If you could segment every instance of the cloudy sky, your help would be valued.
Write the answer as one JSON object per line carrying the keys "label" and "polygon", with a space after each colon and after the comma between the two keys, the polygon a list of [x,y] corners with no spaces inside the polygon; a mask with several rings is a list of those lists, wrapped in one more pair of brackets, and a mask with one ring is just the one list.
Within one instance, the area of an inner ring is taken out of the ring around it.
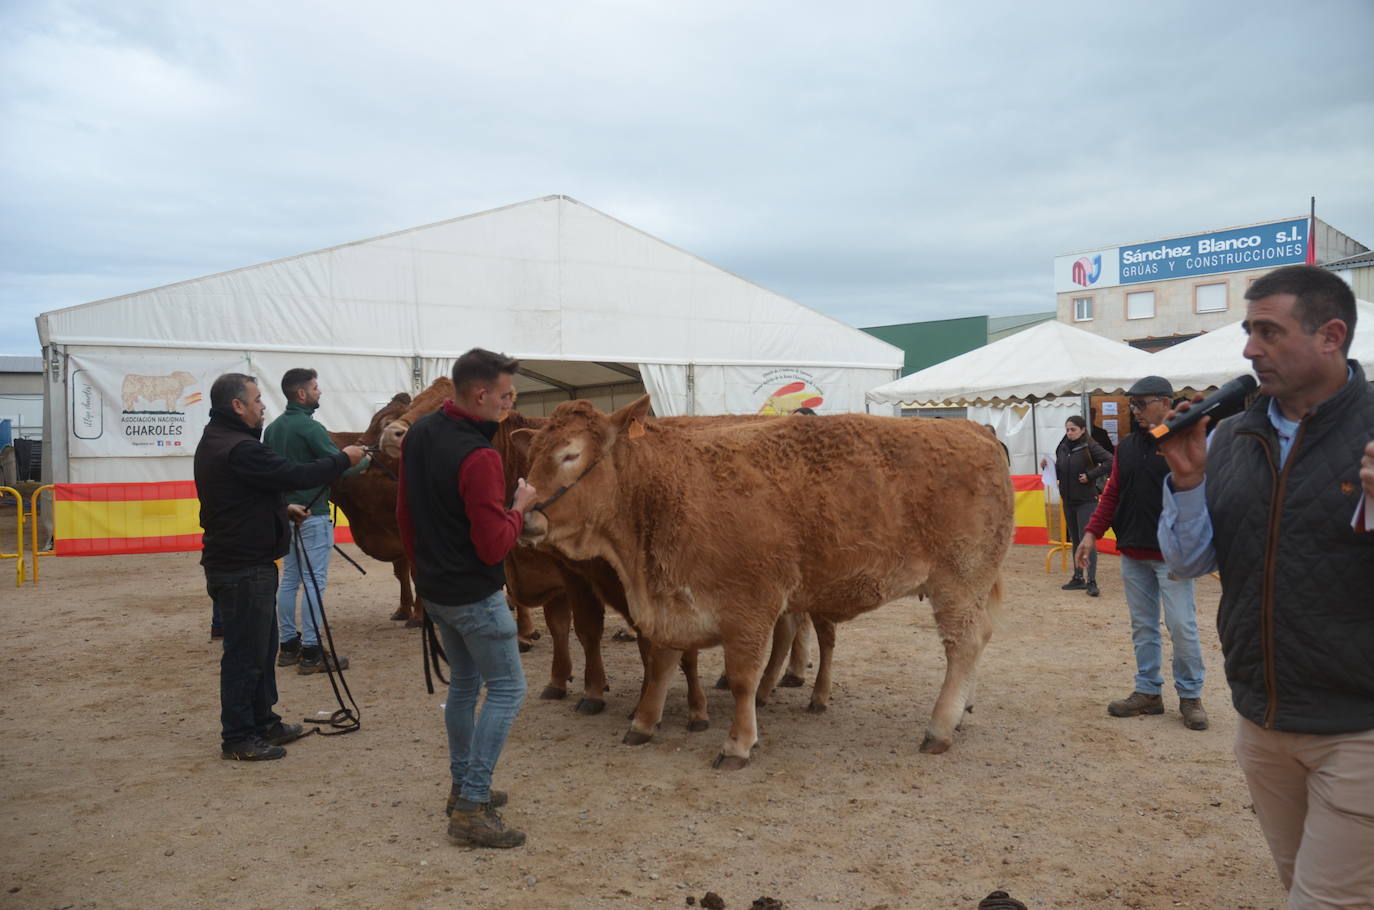
{"label": "cloudy sky", "polygon": [[1053,309],[1052,258],[1058,253],[1302,215],[1315,194],[1319,218],[1374,246],[1374,3],[1364,0],[1109,3],[751,2],[616,0],[508,4],[393,1],[8,0],[0,4],[0,353],[38,354],[35,314],[560,192],[855,326]]}

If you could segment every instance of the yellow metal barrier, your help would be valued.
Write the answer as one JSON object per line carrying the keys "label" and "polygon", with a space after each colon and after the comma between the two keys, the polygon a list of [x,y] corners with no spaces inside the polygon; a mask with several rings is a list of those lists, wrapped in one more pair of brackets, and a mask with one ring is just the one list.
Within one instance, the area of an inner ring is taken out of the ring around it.
{"label": "yellow metal barrier", "polygon": [[17,490],[7,487],[0,487],[0,497],[6,494],[15,496],[17,507],[16,505],[17,521],[16,546],[17,553],[10,553],[0,552],[0,558],[12,558],[16,560],[16,587],[21,586],[25,577],[24,550],[24,535],[23,531],[24,515],[24,500]]}
{"label": "yellow metal barrier", "polygon": [[[1061,561],[1061,571],[1067,571],[1069,561],[1072,557],[1073,546],[1071,542],[1067,540],[1067,524],[1061,501],[1056,509],[1046,502],[1046,523],[1049,539],[1049,548],[1045,561],[1045,572],[1050,574],[1052,559],[1058,554]],[[1054,518],[1055,511],[1058,515],[1058,523],[1057,534]]]}
{"label": "yellow metal barrier", "polygon": [[[38,497],[45,491],[54,491],[54,485],[48,484],[39,487],[32,492],[30,500],[32,580],[35,585],[39,580],[39,557],[55,555],[55,549],[40,550],[38,540],[40,523],[38,519]],[[53,507],[55,512],[55,491],[52,498]]]}

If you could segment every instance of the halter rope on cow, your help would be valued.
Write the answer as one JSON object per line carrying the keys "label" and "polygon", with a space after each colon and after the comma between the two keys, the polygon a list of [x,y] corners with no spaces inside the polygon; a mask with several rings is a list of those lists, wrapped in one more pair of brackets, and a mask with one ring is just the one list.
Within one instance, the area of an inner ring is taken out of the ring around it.
{"label": "halter rope on cow", "polygon": [[530,511],[538,511],[548,517],[544,509],[554,503],[589,474],[599,463],[603,457],[599,455],[577,478],[570,483],[560,487],[547,499],[532,506]]}

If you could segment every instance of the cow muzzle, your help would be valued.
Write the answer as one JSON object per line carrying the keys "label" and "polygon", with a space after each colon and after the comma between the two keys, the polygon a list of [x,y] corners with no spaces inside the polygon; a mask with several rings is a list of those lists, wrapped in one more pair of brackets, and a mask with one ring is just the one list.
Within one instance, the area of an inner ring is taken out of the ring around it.
{"label": "cow muzzle", "polygon": [[381,432],[378,446],[390,459],[400,459],[402,442],[409,428],[409,424],[404,421],[399,420],[390,422]]}
{"label": "cow muzzle", "polygon": [[525,513],[523,529],[519,538],[519,542],[522,546],[533,547],[537,545],[547,537],[549,527],[547,517],[541,512],[532,510]]}

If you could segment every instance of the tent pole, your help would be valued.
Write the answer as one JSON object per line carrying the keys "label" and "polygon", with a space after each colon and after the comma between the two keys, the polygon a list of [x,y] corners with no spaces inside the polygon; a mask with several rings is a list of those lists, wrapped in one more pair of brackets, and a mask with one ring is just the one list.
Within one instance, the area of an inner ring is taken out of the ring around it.
{"label": "tent pole", "polygon": [[1038,446],[1038,437],[1037,418],[1035,404],[1035,397],[1032,395],[1030,399],[1031,410],[1033,450],[1032,461],[1033,467],[1038,470],[1039,466],[1040,453]]}

